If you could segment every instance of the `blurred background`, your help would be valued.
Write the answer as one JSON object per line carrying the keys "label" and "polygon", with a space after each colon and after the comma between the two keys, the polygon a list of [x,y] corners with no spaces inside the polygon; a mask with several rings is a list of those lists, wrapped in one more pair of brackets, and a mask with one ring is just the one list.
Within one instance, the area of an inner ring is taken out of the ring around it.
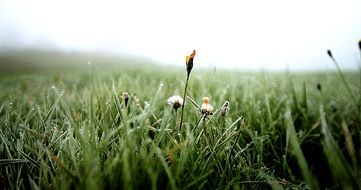
{"label": "blurred background", "polygon": [[133,1],[67,0],[0,0],[0,69],[17,68],[27,68],[31,58],[37,58],[36,62],[52,67],[57,64],[87,64],[97,62],[120,64],[157,63],[184,68],[185,58],[193,49],[197,50],[196,63],[198,67],[235,68],[242,70],[293,70],[297,71],[322,70],[335,70],[334,66],[327,57],[326,50],[331,48],[342,69],[357,70],[360,56],[357,44],[361,37],[361,0],[332,1],[326,0],[313,1],[309,0],[297,1],[276,0],[268,1],[257,0],[253,1],[171,1],[160,0],[146,1],[137,0]]}

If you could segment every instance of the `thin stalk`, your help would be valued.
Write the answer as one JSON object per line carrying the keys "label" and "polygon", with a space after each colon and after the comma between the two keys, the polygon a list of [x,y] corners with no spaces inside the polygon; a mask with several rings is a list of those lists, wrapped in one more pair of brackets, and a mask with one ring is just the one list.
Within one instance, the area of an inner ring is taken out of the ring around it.
{"label": "thin stalk", "polygon": [[188,87],[189,73],[187,75],[186,83],[184,91],[183,100],[184,101],[182,106],[181,115],[180,128],[179,126],[180,131],[182,126],[183,120],[184,107],[186,102],[186,97],[185,99],[186,95],[187,87]]}
{"label": "thin stalk", "polygon": [[177,109],[173,110],[175,111],[175,127],[177,124],[178,114],[178,110]]}
{"label": "thin stalk", "polygon": [[359,100],[358,105],[359,111],[360,123],[361,121],[361,41],[360,39],[359,44],[360,55],[359,66],[359,81],[360,79],[359,83],[360,81],[359,86]]}
{"label": "thin stalk", "polygon": [[337,62],[334,58],[335,57],[331,56],[330,57],[336,66],[339,74],[341,78],[351,97],[355,103],[357,102],[351,90],[351,89],[346,80]]}

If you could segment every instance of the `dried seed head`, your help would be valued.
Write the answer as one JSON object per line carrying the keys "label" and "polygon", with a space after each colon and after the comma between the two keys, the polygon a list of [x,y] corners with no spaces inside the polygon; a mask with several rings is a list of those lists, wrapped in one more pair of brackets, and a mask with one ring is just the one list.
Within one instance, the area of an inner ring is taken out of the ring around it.
{"label": "dried seed head", "polygon": [[128,92],[123,92],[122,94],[124,101],[126,107],[128,105],[129,97],[129,96]]}
{"label": "dried seed head", "polygon": [[225,116],[228,112],[230,108],[229,106],[229,102],[227,101],[222,105],[221,110],[222,111],[220,111],[222,116]]}
{"label": "dried seed head", "polygon": [[333,56],[331,50],[327,50],[327,55],[328,53],[329,57],[333,58]]}
{"label": "dried seed head", "polygon": [[201,113],[207,116],[208,115],[212,115],[213,113],[213,107],[210,103],[209,105],[209,99],[208,97],[204,97],[203,100],[203,102],[201,106]]}
{"label": "dried seed head", "polygon": [[172,96],[167,100],[168,104],[172,106],[175,110],[176,112],[177,110],[177,109],[183,106],[183,99],[182,97],[178,95],[173,95],[175,96]]}
{"label": "dried seed head", "polygon": [[193,67],[193,60],[196,53],[196,52],[194,49],[191,54],[187,56],[186,57],[186,68],[188,76],[189,76],[190,73]]}

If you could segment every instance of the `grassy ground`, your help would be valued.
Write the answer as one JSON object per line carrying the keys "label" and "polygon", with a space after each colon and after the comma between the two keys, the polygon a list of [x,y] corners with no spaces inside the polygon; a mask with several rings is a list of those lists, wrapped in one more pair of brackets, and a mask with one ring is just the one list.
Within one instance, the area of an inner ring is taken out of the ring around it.
{"label": "grassy ground", "polygon": [[[202,104],[202,98],[207,96],[214,107],[214,114],[202,120],[200,111],[187,99],[182,130],[178,132],[180,116],[167,103],[167,99],[174,94],[183,95],[186,71],[155,66],[133,67],[117,67],[99,70],[95,64],[84,65],[81,71],[62,70],[21,74],[4,74],[0,78],[0,186],[9,189],[196,189],[315,189],[323,188],[346,189],[361,189],[360,172],[361,144],[360,129],[361,125],[360,102],[360,75],[355,72],[345,73],[346,80],[351,90],[351,95],[337,73],[245,73],[234,71],[217,71],[213,69],[198,69],[196,62],[189,81],[188,95],[198,104]],[[218,110],[227,99],[230,103],[230,110],[224,118]],[[127,90],[130,97],[127,107],[121,94]]]}

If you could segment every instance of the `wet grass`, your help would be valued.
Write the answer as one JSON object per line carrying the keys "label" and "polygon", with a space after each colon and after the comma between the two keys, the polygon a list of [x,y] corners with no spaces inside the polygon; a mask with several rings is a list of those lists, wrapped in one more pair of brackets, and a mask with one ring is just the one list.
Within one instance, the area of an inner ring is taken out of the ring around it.
{"label": "wet grass", "polygon": [[[183,128],[178,132],[180,119],[166,100],[171,96],[184,93],[186,70],[168,69],[160,67],[115,67],[111,69],[97,69],[96,64],[85,64],[79,71],[59,70],[49,73],[45,72],[19,73],[0,77],[0,185],[12,189],[194,189],[315,189],[323,188],[348,189],[361,188],[360,173],[361,142],[360,131],[361,116],[360,111],[360,76],[356,71],[343,74],[348,87],[346,87],[337,72],[299,73],[282,72],[278,73],[249,73],[234,71],[217,71],[213,69],[198,69],[196,63],[189,80],[187,95],[200,105],[206,95],[215,109],[214,114],[203,120],[199,111],[188,99],[184,109]],[[226,116],[221,116],[219,109],[226,100],[230,102],[230,109]],[[129,104],[125,106],[122,92],[129,92]],[[349,88],[354,98],[350,95]]]}

